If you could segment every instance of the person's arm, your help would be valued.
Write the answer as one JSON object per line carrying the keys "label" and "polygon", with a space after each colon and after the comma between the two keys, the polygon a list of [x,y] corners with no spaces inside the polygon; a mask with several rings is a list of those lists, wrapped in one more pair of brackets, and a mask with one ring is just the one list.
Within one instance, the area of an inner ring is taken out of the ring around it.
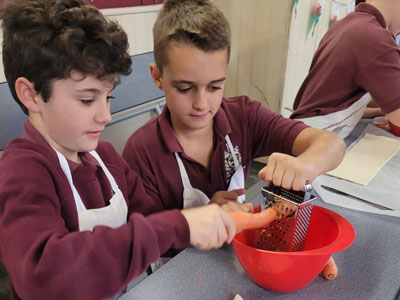
{"label": "person's arm", "polygon": [[372,99],[369,103],[365,109],[363,114],[363,118],[371,118],[379,116],[383,116],[384,114],[374,99]]}
{"label": "person's arm", "polygon": [[399,100],[400,94],[398,87],[400,83],[400,60],[398,47],[390,36],[381,36],[375,35],[375,40],[371,41],[369,49],[370,55],[364,58],[365,60],[358,63],[359,68],[356,73],[357,75],[354,79],[358,86],[369,92],[373,100],[370,102],[369,107],[374,106],[379,107],[382,112],[390,122],[396,126],[400,127],[400,104]]}
{"label": "person's arm", "polygon": [[116,229],[104,226],[96,226],[93,231],[78,232],[73,228],[77,218],[75,205],[69,185],[64,175],[37,155],[30,156],[28,150],[19,156],[3,155],[0,168],[0,258],[9,273],[17,294],[23,299],[102,299],[114,296],[117,292],[122,290],[132,279],[138,276],[165,251],[172,247],[182,249],[188,246],[190,237],[188,225],[185,218],[178,210],[168,211],[146,217],[136,213],[132,214],[126,224]]}
{"label": "person's arm", "polygon": [[[133,279],[145,271],[150,263],[156,260],[170,248],[183,249],[191,243],[202,249],[219,248],[225,241],[230,242],[235,234],[235,227],[231,218],[217,206],[204,207],[190,211],[169,210],[145,216],[133,211],[129,216],[127,223],[117,228],[112,228],[105,226],[96,226],[93,231],[80,232],[73,228],[77,222],[76,209],[70,188],[64,174],[40,155],[32,154],[27,150],[19,156],[12,156],[7,153],[3,154],[0,167],[0,259],[9,273],[17,294],[23,299],[102,299],[111,297],[121,290]],[[147,202],[147,198],[140,198],[138,194],[133,203]],[[141,186],[139,181],[135,187]],[[114,178],[119,176],[114,172]]]}
{"label": "person's arm", "polygon": [[384,114],[380,108],[378,107],[366,107],[363,114],[363,118],[372,118],[380,116],[383,116]]}
{"label": "person's arm", "polygon": [[[233,220],[226,212],[231,210],[225,208],[223,203],[216,204],[216,202],[202,207],[186,209],[180,211],[185,218],[189,227],[191,245],[200,249],[220,248],[225,242],[230,243],[236,233],[235,225]],[[142,183],[142,178],[131,168],[130,168],[124,160],[122,163],[126,175],[129,195],[130,212],[137,212],[147,214],[154,211],[153,207],[158,207],[157,201],[148,196],[145,188]],[[225,198],[230,198],[234,194],[235,198],[245,192],[244,190],[235,190],[231,192],[221,192]],[[166,235],[168,235],[168,228],[166,228]],[[243,208],[242,211],[248,211]],[[234,202],[227,200],[225,201]],[[153,214],[158,215],[159,213]]]}
{"label": "person's arm", "polygon": [[302,190],[306,181],[312,182],[318,176],[328,171],[333,169],[339,165],[343,158],[345,153],[345,145],[343,141],[337,134],[327,131],[323,131],[309,127],[300,132],[293,143],[292,152],[296,157],[280,153],[273,153],[269,158],[268,165],[259,172],[259,177],[269,183],[289,189],[298,190]]}
{"label": "person's arm", "polygon": [[393,124],[399,127],[400,127],[400,108],[395,110],[394,111],[387,114],[386,113],[386,118]]}
{"label": "person's arm", "polygon": [[225,211],[215,204],[208,205],[196,208],[185,209],[181,211],[189,224],[190,236],[190,244],[195,247],[203,250],[222,247],[221,246],[226,242],[230,244],[236,233],[236,226],[232,217],[228,215]]}

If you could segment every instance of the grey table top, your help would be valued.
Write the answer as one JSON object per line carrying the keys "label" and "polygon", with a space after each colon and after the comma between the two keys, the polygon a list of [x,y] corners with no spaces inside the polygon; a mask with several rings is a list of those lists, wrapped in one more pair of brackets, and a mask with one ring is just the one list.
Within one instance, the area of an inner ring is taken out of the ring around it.
{"label": "grey table top", "polygon": [[[292,293],[278,293],[267,290],[255,284],[248,276],[241,266],[235,255],[231,245],[226,245],[221,249],[209,251],[202,251],[192,248],[186,249],[161,268],[141,282],[120,299],[126,300],[131,299],[152,300],[161,299],[188,300],[207,299],[232,300],[236,294],[240,294],[244,300],[269,299],[293,299],[297,300],[309,299],[388,299],[393,300],[400,286],[400,218],[390,217],[365,213],[327,204],[317,200],[317,204],[326,207],[340,214],[351,222],[356,232],[356,241],[347,249],[333,255],[339,269],[339,277],[332,281],[328,281],[319,276],[303,289]],[[248,191],[249,197],[255,197],[263,183],[259,182]]]}
{"label": "grey table top", "polygon": [[[400,218],[379,215],[366,213],[328,204],[318,200],[316,204],[323,206],[338,213],[347,219],[353,226],[356,232],[356,238],[353,244],[347,249],[333,255],[339,269],[339,275],[334,281],[328,281],[319,276],[303,289],[292,293],[278,293],[267,290],[254,283],[241,266],[235,254],[231,245],[226,245],[221,249],[209,251],[201,251],[193,248],[189,248],[183,251],[154,273],[142,281],[120,299],[125,300],[131,299],[150,300],[192,300],[205,299],[232,300],[237,293],[245,300],[272,299],[293,299],[297,300],[330,299],[365,299],[394,300],[400,288]],[[255,202],[264,183],[259,182],[247,191],[246,198]]]}

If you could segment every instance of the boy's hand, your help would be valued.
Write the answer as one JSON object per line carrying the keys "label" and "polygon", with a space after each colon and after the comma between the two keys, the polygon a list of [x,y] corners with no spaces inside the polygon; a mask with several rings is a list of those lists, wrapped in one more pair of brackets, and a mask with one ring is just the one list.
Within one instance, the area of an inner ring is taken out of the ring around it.
{"label": "boy's hand", "polygon": [[201,207],[181,210],[189,225],[190,235],[190,244],[198,248],[203,250],[222,247],[221,246],[226,242],[230,244],[236,233],[236,226],[234,220],[216,204],[212,204]]}
{"label": "boy's hand", "polygon": [[303,190],[306,181],[313,182],[317,176],[335,168],[340,164],[344,156],[346,147],[344,141],[335,133],[309,127],[302,130],[295,139],[292,148],[292,156],[280,153],[272,153],[268,160],[268,165],[259,172],[259,177],[267,183],[272,183],[277,186],[281,186],[286,189],[299,190]]}
{"label": "boy's hand", "polygon": [[239,196],[245,194],[245,189],[234,189],[236,190],[228,191],[219,191],[215,193],[210,201],[210,205],[212,203],[218,204],[224,211],[228,212],[232,211],[236,211],[253,212],[253,205],[250,203],[242,203],[244,204],[237,202],[238,195]]}
{"label": "boy's hand", "polygon": [[384,116],[384,114],[380,108],[378,107],[366,107],[363,114],[363,118],[371,118],[379,116]]}
{"label": "boy's hand", "polygon": [[226,212],[234,212],[232,211],[241,212],[245,212],[252,213],[254,212],[254,208],[252,203],[241,203],[234,201],[230,201],[220,206]]}
{"label": "boy's hand", "polygon": [[280,153],[272,153],[268,160],[268,165],[261,170],[258,174],[259,178],[263,180],[268,184],[272,183],[276,186],[280,186],[286,189],[290,189],[298,191],[303,189],[306,181],[312,182],[319,174],[314,169],[314,164],[304,161],[300,158]]}

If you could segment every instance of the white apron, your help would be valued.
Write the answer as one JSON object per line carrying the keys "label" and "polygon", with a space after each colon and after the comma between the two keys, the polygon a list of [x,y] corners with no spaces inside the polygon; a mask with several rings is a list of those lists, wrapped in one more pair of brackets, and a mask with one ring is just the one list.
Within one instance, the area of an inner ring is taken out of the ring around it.
{"label": "white apron", "polygon": [[[202,206],[207,204],[211,201],[206,194],[200,190],[192,187],[187,173],[183,163],[177,152],[174,152],[177,161],[180,173],[183,186],[183,208],[189,208]],[[239,163],[234,151],[232,144],[228,136],[226,136],[225,139],[227,143],[233,158],[235,167],[235,173],[232,175],[228,189],[230,191],[236,189],[244,189],[245,185],[244,175],[243,168]],[[245,202],[245,195],[239,196],[237,201],[241,203]]]}
{"label": "white apron", "polygon": [[127,214],[128,210],[126,202],[123,195],[111,174],[99,156],[96,151],[89,152],[99,163],[111,184],[113,195],[108,206],[100,208],[92,209],[87,210],[81,199],[79,194],[73,184],[71,172],[66,157],[54,149],[56,152],[62,169],[67,178],[73,193],[75,202],[77,208],[79,223],[79,230],[83,231],[87,230],[92,231],[95,226],[100,225],[116,228],[126,223],[127,221]]}
{"label": "white apron", "polygon": [[[206,194],[200,190],[192,187],[187,173],[183,163],[179,155],[175,152],[175,156],[177,161],[180,173],[183,186],[183,208],[191,208],[206,205],[211,201]],[[235,189],[244,188],[244,174],[242,166],[239,163],[230,140],[227,135],[225,138],[233,158],[235,167],[235,173],[232,175],[228,191]],[[154,272],[169,261],[171,259],[166,257],[161,257],[155,262],[150,265],[153,272]],[[245,195],[237,197],[239,202],[243,203],[245,199]]]}
{"label": "white apron", "polygon": [[301,121],[310,126],[314,128],[336,132],[343,139],[347,137],[358,123],[362,117],[365,109],[368,104],[372,99],[371,95],[367,93],[349,107],[343,110],[339,111],[326,115],[317,116],[306,118],[298,119],[294,119]]}

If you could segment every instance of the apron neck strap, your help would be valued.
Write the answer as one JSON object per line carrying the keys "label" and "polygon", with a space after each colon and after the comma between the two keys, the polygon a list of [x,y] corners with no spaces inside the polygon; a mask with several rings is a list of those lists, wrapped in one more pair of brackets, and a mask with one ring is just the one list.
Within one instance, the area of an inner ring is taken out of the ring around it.
{"label": "apron neck strap", "polygon": [[95,150],[89,152],[98,162],[109,180],[113,191],[116,192],[119,188],[114,178],[107,168],[102,160]]}
{"label": "apron neck strap", "polygon": [[[62,154],[53,147],[52,147],[56,153],[61,167],[63,171],[66,176],[72,190],[78,213],[87,210],[80,196],[73,183],[72,176],[67,160],[63,154]],[[111,185],[113,192],[116,194],[119,188],[114,178],[109,171],[95,150],[89,152],[98,162],[109,181]]]}
{"label": "apron neck strap", "polygon": [[235,169],[239,168],[239,163],[237,157],[230,139],[228,135],[226,135],[225,138],[227,144],[230,151],[232,155],[232,157],[234,161]]}
{"label": "apron neck strap", "polygon": [[192,187],[187,173],[182,160],[177,152],[174,152],[178,165],[184,189],[186,188],[190,188]]}
{"label": "apron neck strap", "polygon": [[78,213],[86,210],[86,208],[82,201],[80,196],[73,183],[72,176],[67,160],[63,154],[62,154],[53,147],[56,153],[61,167],[63,171],[66,176],[74,197]]}

